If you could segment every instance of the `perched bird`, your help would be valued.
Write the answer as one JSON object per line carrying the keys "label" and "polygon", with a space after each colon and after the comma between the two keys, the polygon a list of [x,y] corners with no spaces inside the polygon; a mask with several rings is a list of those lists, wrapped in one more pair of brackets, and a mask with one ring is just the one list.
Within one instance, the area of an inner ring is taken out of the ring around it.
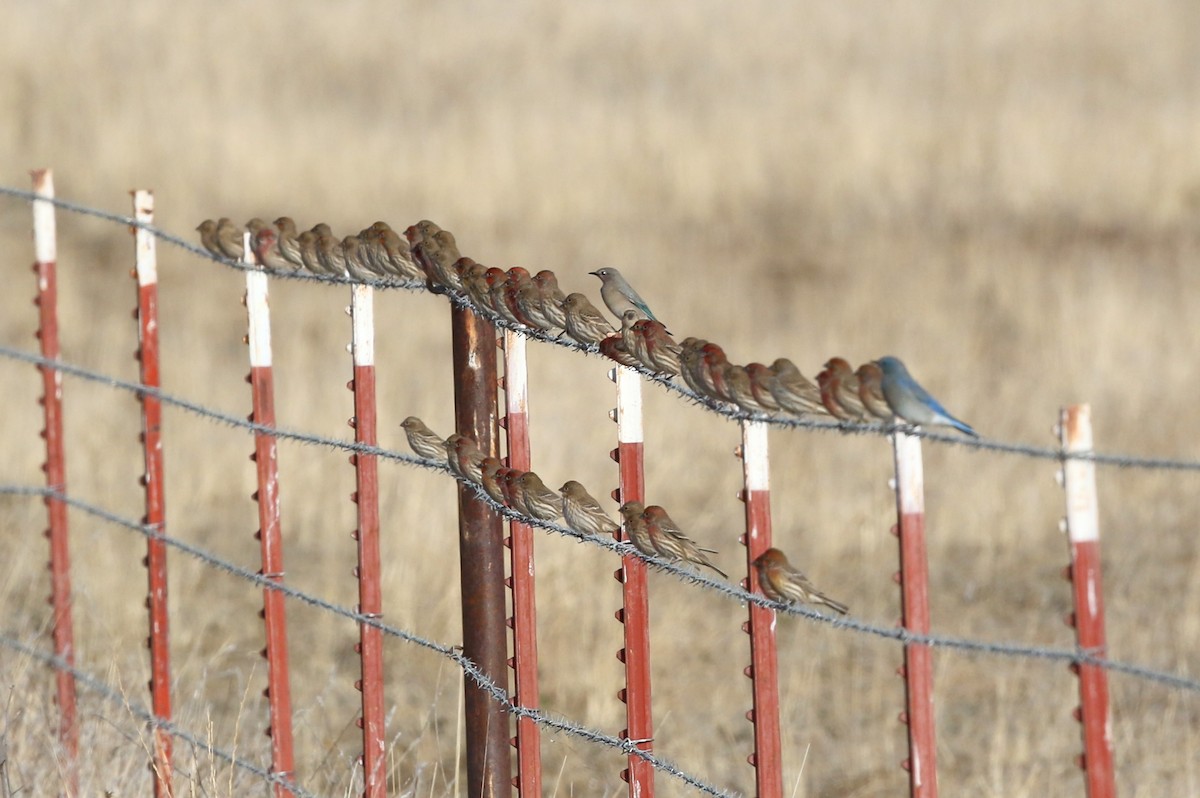
{"label": "perched bird", "polygon": [[341,247],[344,257],[345,265],[350,277],[359,282],[372,282],[382,275],[374,273],[373,265],[367,259],[367,254],[363,249],[360,239],[355,236],[346,236],[341,243]]}
{"label": "perched bird", "polygon": [[579,534],[586,536],[610,536],[620,527],[603,510],[597,500],[590,495],[580,482],[572,480],[567,482],[560,488],[562,513],[567,526]]}
{"label": "perched bird", "polygon": [[754,561],[760,589],[769,598],[775,601],[788,604],[800,603],[825,605],[836,612],[844,615],[849,611],[847,606],[830,598],[817,590],[801,571],[791,565],[784,553],[776,548],[769,548]]}
{"label": "perched bird", "polygon": [[448,458],[447,464],[454,473],[476,484],[482,484],[481,466],[485,456],[478,446],[475,441],[460,434],[456,433],[449,436],[445,442]]}
{"label": "perched bird", "polygon": [[637,550],[649,556],[658,556],[652,542],[646,522],[643,517],[645,507],[641,502],[631,501],[625,503],[618,509],[623,519],[623,529],[627,540],[632,543]]}
{"label": "perched bird", "polygon": [[769,381],[770,392],[783,409],[794,414],[826,414],[819,389],[801,373],[792,361],[786,358],[777,358],[770,367],[774,375]]}
{"label": "perched bird", "polygon": [[742,366],[730,363],[726,365],[722,373],[724,384],[734,403],[741,409],[751,413],[765,413],[770,409],[759,402],[754,392],[752,382],[747,368]]}
{"label": "perched bird", "polygon": [[544,331],[549,331],[557,327],[544,312],[540,290],[530,277],[529,281],[523,282],[516,290],[515,303],[519,314],[527,318],[532,322],[531,326]]}
{"label": "perched bird", "polygon": [[488,456],[481,463],[481,484],[487,494],[495,501],[505,505],[506,501],[500,481],[506,468],[498,457]]}
{"label": "perched bird", "polygon": [[909,373],[905,365],[896,357],[886,356],[876,361],[882,372],[882,391],[889,407],[896,416],[911,424],[933,426],[949,426],[972,437],[978,437],[978,433],[968,425],[950,415]]}
{"label": "perched bird", "polygon": [[859,383],[858,388],[859,396],[865,409],[872,415],[880,419],[891,422],[894,417],[882,390],[882,370],[876,362],[870,362],[861,365],[855,373]]}
{"label": "perched bird", "polygon": [[438,436],[420,419],[414,416],[409,416],[400,424],[404,430],[411,449],[419,456],[443,464],[447,463],[447,448],[444,440]]}
{"label": "perched bird", "polygon": [[577,341],[584,344],[597,344],[613,331],[612,326],[582,293],[572,293],[566,297],[563,306],[565,314],[565,331]]}
{"label": "perched bird", "polygon": [[822,372],[818,376],[817,380],[823,404],[833,417],[845,421],[864,421],[868,414],[858,394],[858,380],[847,361],[839,357],[834,357],[827,361]]}
{"label": "perched bird", "polygon": [[464,270],[461,278],[461,282],[464,292],[475,308],[494,312],[489,286],[486,277],[487,267],[478,263],[473,263]]}
{"label": "perched bird", "polygon": [[245,224],[245,228],[251,235],[251,241],[253,241],[261,230],[268,226],[264,220],[258,217],[253,217]]}
{"label": "perched bird", "polygon": [[566,298],[564,294],[559,287],[555,274],[548,270],[540,270],[533,278],[534,283],[538,287],[541,298],[541,307],[543,315],[551,324],[553,328],[561,329],[565,328],[566,319],[563,304]]}
{"label": "perched bird", "polygon": [[649,308],[646,302],[633,288],[616,268],[606,267],[589,273],[596,276],[602,281],[601,296],[604,303],[617,319],[622,319],[626,310],[632,309],[638,313],[638,317],[657,321],[656,317]]}
{"label": "perched bird", "polygon": [[225,256],[216,238],[216,234],[217,222],[211,219],[205,219],[195,230],[200,233],[202,246],[211,254],[219,258],[224,258]]}
{"label": "perched bird", "polygon": [[318,259],[326,273],[345,278],[348,274],[345,254],[341,241],[334,236],[328,225],[320,224],[312,229],[316,237],[315,242]]}
{"label": "perched bird", "polygon": [[415,280],[424,277],[420,267],[415,262],[409,243],[384,222],[378,220],[370,228],[375,238],[383,248],[392,273],[404,279]]}
{"label": "perched bird", "polygon": [[718,345],[709,343],[702,348],[701,370],[700,375],[705,385],[711,388],[706,394],[711,398],[734,404],[735,398],[725,378],[727,366],[731,365],[722,349]]}
{"label": "perched bird", "polygon": [[278,248],[281,255],[295,267],[303,267],[298,239],[297,227],[292,217],[282,216],[272,222],[278,233]]}
{"label": "perched bird", "polygon": [[365,228],[357,234],[357,255],[366,269],[374,275],[382,277],[394,276],[386,253],[373,228]]}
{"label": "perched bird", "polygon": [[635,369],[640,368],[641,364],[634,356],[627,351],[620,335],[610,335],[602,340],[599,344],[600,354],[609,358],[624,366]]}
{"label": "perched bird", "polygon": [[294,266],[280,255],[278,232],[274,227],[264,225],[255,234],[253,241],[253,247],[257,262],[261,265],[271,269],[290,269]]}
{"label": "perched bird", "polygon": [[709,343],[703,339],[689,337],[680,342],[680,357],[681,365],[680,374],[687,385],[697,394],[706,395],[709,390],[702,373],[702,348]]}
{"label": "perched bird", "polygon": [[524,515],[532,515],[526,503],[524,486],[521,480],[525,472],[514,469],[508,469],[503,475],[501,484],[509,507]]}
{"label": "perched bird", "polygon": [[751,392],[756,402],[768,412],[779,411],[781,407],[777,400],[771,392],[771,384],[775,377],[775,373],[772,368],[761,363],[754,362],[746,365],[745,369],[749,379]]}
{"label": "perched bird", "polygon": [[243,235],[243,228],[237,227],[229,218],[223,217],[218,220],[215,232],[215,240],[220,251],[225,257],[237,261],[242,260],[244,254]]}
{"label": "perched bird", "polygon": [[554,521],[562,514],[562,501],[560,495],[550,490],[535,472],[525,472],[520,478],[525,505],[530,516],[545,521]]}
{"label": "perched bird", "polygon": [[316,241],[317,235],[310,230],[299,233],[297,243],[303,267],[314,274],[327,274],[318,255]]}
{"label": "perched bird", "polygon": [[729,576],[710,561],[702,549],[692,540],[683,533],[662,507],[652,504],[644,509],[642,516],[651,545],[660,556],[673,561],[685,561],[710,568],[724,578]]}
{"label": "perched bird", "polygon": [[512,313],[512,317],[522,325],[533,328],[538,328],[536,321],[528,315],[519,300],[519,292],[523,287],[528,286],[534,289],[536,298],[536,286],[533,286],[532,279],[527,270],[522,267],[513,267],[508,270],[508,275],[503,285],[502,294],[504,303]]}

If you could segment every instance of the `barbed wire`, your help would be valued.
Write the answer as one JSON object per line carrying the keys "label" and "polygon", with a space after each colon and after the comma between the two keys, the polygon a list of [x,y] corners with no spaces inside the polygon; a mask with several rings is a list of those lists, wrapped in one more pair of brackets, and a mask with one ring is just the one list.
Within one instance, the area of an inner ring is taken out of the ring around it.
{"label": "barbed wire", "polygon": [[0,485],[0,494],[23,495],[40,495],[115,525],[138,533],[147,539],[161,542],[218,570],[322,610],[378,629],[384,634],[435,652],[451,660],[511,715],[528,718],[543,726],[641,758],[658,770],[674,777],[708,795],[732,798],[738,794],[712,785],[689,774],[668,760],[637,748],[636,742],[605,733],[543,711],[514,704],[504,689],[499,686],[457,647],[434,641],[404,629],[384,623],[377,615],[366,615],[279,582],[177,538],[162,533],[158,528],[115,513],[100,506],[47,488],[38,489],[27,486]]}
{"label": "barbed wire", "polygon": [[268,783],[283,786],[298,798],[321,798],[316,794],[308,791],[281,775],[247,761],[230,752],[224,750],[173,722],[158,717],[144,707],[129,700],[127,696],[83,670],[70,664],[57,655],[42,651],[24,642],[14,635],[0,631],[0,646],[13,650],[49,665],[58,670],[70,673],[77,683],[110,702],[118,705],[135,717],[155,729],[162,729],[176,738],[205,751],[209,754],[251,774]]}
{"label": "barbed wire", "polygon": [[[933,442],[976,450],[997,452],[1053,461],[1078,460],[1122,468],[1200,472],[1200,460],[1089,452],[1068,452],[1058,447],[1039,446],[985,438],[969,438],[902,424],[844,422],[818,418],[796,418],[750,412],[699,394],[663,375],[639,367],[633,369],[643,377],[693,404],[735,421],[752,420],[783,428],[806,429],[852,434],[890,435],[898,431]],[[383,278],[363,282],[342,276],[320,275],[302,270],[277,270],[217,257],[202,247],[152,224],[142,222],[131,216],[111,212],[63,199],[43,197],[30,190],[0,185],[0,194],[24,200],[48,202],[61,209],[143,230],[194,255],[238,271],[259,271],[284,279],[346,285],[364,283],[378,288],[441,293],[457,306],[470,309],[499,327],[532,339],[588,354],[599,355],[599,347],[594,344],[584,344],[570,338],[512,322],[488,308],[477,307],[461,294],[431,290],[425,282]]]}

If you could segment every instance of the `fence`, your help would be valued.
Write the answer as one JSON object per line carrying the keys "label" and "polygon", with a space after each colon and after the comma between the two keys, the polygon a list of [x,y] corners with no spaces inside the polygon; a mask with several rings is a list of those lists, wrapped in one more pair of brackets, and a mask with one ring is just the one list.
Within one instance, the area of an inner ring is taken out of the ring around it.
{"label": "fence", "polygon": [[[81,688],[126,706],[128,699],[76,665],[73,639],[67,513],[68,507],[143,536],[147,544],[150,704],[132,711],[153,728],[152,770],[156,797],[173,795],[173,741],[200,746],[271,785],[276,796],[309,796],[294,762],[285,600],[296,601],[357,622],[359,632],[363,785],[371,798],[387,794],[382,638],[391,636],[437,653],[461,668],[468,687],[466,706],[468,794],[501,795],[512,784],[520,795],[542,795],[540,731],[543,727],[610,748],[628,760],[622,773],[631,796],[651,796],[659,772],[710,796],[734,794],[654,755],[647,568],[661,569],[684,584],[747,605],[753,751],[749,754],[759,798],[783,795],[775,614],[798,615],[845,632],[885,638],[902,645],[909,755],[904,762],[913,796],[937,796],[932,651],[936,648],[1069,663],[1079,675],[1084,781],[1089,798],[1116,794],[1107,677],[1110,671],[1198,693],[1200,681],[1106,657],[1095,465],[1197,471],[1200,462],[1095,454],[1087,406],[1066,407],[1060,419],[1061,447],[1051,448],[961,438],[902,425],[859,424],[754,415],[714,401],[657,374],[615,366],[618,484],[614,499],[639,502],[644,494],[641,391],[646,382],[741,424],[747,572],[740,587],[636,550],[621,531],[609,541],[511,509],[438,462],[378,447],[376,435],[373,294],[379,287],[426,291],[426,285],[397,279],[351,285],[353,442],[278,428],[274,417],[269,278],[351,284],[346,278],[270,270],[256,264],[247,235],[244,262],[225,261],[153,225],[153,195],[135,191],[133,217],[111,214],[54,198],[50,172],[39,171],[32,192],[0,187],[1,193],[33,202],[40,353],[0,346],[0,357],[37,366],[44,382],[46,485],[0,485],[0,493],[41,497],[48,507],[53,620],[50,652],[0,632],[0,644],[47,664],[55,672],[60,738],[68,763],[79,759],[76,693]],[[991,642],[933,634],[930,626],[921,447],[925,440],[1058,462],[1065,503],[1078,646],[1068,649]],[[766,431],[771,425],[890,436],[894,444],[902,626],[892,629],[770,600],[762,595],[753,562],[771,546],[770,481]],[[262,587],[271,766],[264,769],[172,722],[166,561],[171,550]],[[575,538],[619,556],[624,645],[617,655],[625,667],[626,729],[614,736],[539,709],[533,529]],[[245,421],[164,391],[159,378],[155,245],[161,240],[245,273],[252,416]],[[378,461],[406,463],[458,478],[464,638],[460,649],[382,622]],[[56,310],[55,208],[94,216],[134,228],[140,382],[127,382],[71,364],[60,356]],[[167,534],[161,417],[165,405],[253,434],[262,568],[256,572]],[[348,452],[356,475],[358,607],[339,606],[286,584],[280,523],[276,443],[282,439]],[[485,453],[499,453],[498,429],[505,430],[508,466],[525,471],[530,463],[526,339],[592,353],[598,349],[478,311],[461,295],[450,293],[457,431],[476,440]],[[138,522],[72,495],[67,488],[62,410],[64,375],[134,394],[141,401],[146,516]],[[506,746],[513,724],[516,774]],[[513,613],[506,617],[505,587],[511,589]],[[70,768],[67,777],[71,794],[80,792]],[[498,346],[503,348],[503,377],[498,377]],[[506,392],[501,418],[496,387]],[[510,549],[506,579],[503,547]]]}

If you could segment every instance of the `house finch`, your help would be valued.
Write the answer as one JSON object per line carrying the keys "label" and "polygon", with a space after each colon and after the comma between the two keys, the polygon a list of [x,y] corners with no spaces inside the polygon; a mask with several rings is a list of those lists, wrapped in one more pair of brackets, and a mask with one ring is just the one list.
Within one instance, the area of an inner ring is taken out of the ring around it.
{"label": "house finch", "polygon": [[538,288],[541,296],[543,314],[553,328],[564,329],[566,323],[565,312],[562,307],[566,297],[559,287],[554,272],[547,270],[541,270],[533,278],[535,284]]}
{"label": "house finch", "polygon": [[708,342],[702,339],[691,337],[687,337],[680,344],[680,357],[681,365],[680,374],[687,385],[695,392],[703,396],[707,396],[709,389],[704,381],[701,373],[702,361],[702,349]]}
{"label": "house finch", "polygon": [[741,409],[751,413],[763,413],[768,412],[768,408],[760,403],[754,393],[752,383],[747,368],[733,363],[726,365],[722,373],[724,383],[735,404]]}
{"label": "house finch", "polygon": [[526,285],[533,287],[532,279],[527,270],[522,267],[513,267],[508,270],[508,275],[503,285],[503,300],[508,309],[512,311],[512,317],[526,327],[537,328],[538,326],[534,320],[526,314],[518,299],[519,291]]}
{"label": "house finch", "polygon": [[448,451],[444,440],[438,436],[420,419],[414,416],[409,416],[400,424],[405,432],[410,447],[418,456],[443,464],[447,464]]}
{"label": "house finch", "polygon": [[663,375],[674,376],[678,375],[681,369],[680,354],[680,347],[667,331],[664,325],[656,321],[648,320],[641,327],[639,335],[645,345],[646,356],[651,370]]}
{"label": "house finch", "polygon": [[501,479],[502,488],[509,507],[521,514],[528,516],[532,515],[526,503],[524,486],[521,480],[525,472],[514,469],[508,469]]}
{"label": "house finch", "polygon": [[469,481],[481,484],[481,465],[485,456],[474,441],[462,435],[456,433],[449,436],[445,442],[448,458],[447,464],[451,471]]}
{"label": "house finch", "polygon": [[508,301],[507,292],[512,276],[511,272],[506,272],[496,267],[490,267],[485,274],[485,278],[488,284],[491,306],[497,315],[513,324],[523,324],[522,318],[518,313],[516,307]]}
{"label": "house finch", "polygon": [[294,269],[293,265],[280,254],[278,232],[273,226],[263,225],[255,234],[253,241],[254,253],[259,264],[271,269]]}
{"label": "house finch", "polygon": [[597,537],[611,535],[619,528],[618,524],[608,517],[600,505],[579,482],[572,480],[565,483],[560,489],[562,500],[562,513],[567,526],[581,535]]}
{"label": "house finch", "polygon": [[278,234],[278,246],[280,254],[295,267],[300,267],[304,265],[301,256],[296,223],[291,217],[281,216],[275,220],[273,224]]}
{"label": "house finch", "polygon": [[759,406],[768,411],[780,411],[781,407],[770,390],[771,383],[775,376],[774,371],[769,367],[761,363],[754,362],[746,365],[745,369],[750,382],[750,387],[753,397]]}
{"label": "house finch", "polygon": [[859,396],[858,380],[847,361],[839,357],[835,357],[826,362],[824,371],[817,376],[823,403],[833,416],[842,420],[862,421],[866,419],[867,412]]}
{"label": "house finch", "polygon": [[375,274],[373,265],[367,258],[367,252],[363,251],[362,244],[359,238],[355,236],[347,236],[341,241],[341,246],[347,271],[350,277],[358,282],[372,282],[383,274]]}
{"label": "house finch", "polygon": [[543,312],[541,294],[536,284],[530,278],[517,288],[515,298],[515,304],[520,315],[530,320],[532,327],[545,331],[551,331],[555,326]]}
{"label": "house finch", "polygon": [[501,504],[507,503],[501,482],[504,472],[508,470],[503,464],[499,458],[490,456],[481,461],[481,484],[489,496],[495,501]]}
{"label": "house finch", "polygon": [[548,488],[535,472],[526,472],[519,478],[528,515],[543,521],[554,521],[562,514],[562,501],[560,496]]}
{"label": "house finch", "polygon": [[819,389],[801,373],[792,361],[786,358],[777,358],[770,367],[774,374],[768,381],[772,395],[783,409],[797,415],[810,414],[826,414]]}
{"label": "house finch", "polygon": [[310,230],[299,233],[297,241],[302,264],[307,270],[315,274],[326,274],[324,267],[321,263],[317,251],[316,241],[317,235]]}
{"label": "house finch", "polygon": [[876,362],[869,362],[861,365],[855,372],[859,384],[858,389],[860,399],[865,409],[872,415],[885,421],[893,421],[893,415],[882,390],[882,371]]}
{"label": "house finch", "polygon": [[337,239],[327,225],[317,225],[325,229],[319,230],[314,227],[316,249],[319,262],[328,274],[343,277],[348,275],[345,253],[341,241]]}
{"label": "house finch", "polygon": [[491,295],[486,276],[487,267],[478,263],[473,263],[463,271],[461,282],[464,293],[476,309],[486,312],[494,312],[491,302]]}
{"label": "house finch", "polygon": [[377,221],[370,228],[375,239],[383,249],[386,256],[389,271],[402,279],[412,280],[421,279],[425,276],[414,260],[408,241],[399,235],[385,222]]}
{"label": "house finch", "polygon": [[625,503],[618,509],[623,519],[623,528],[626,539],[633,544],[638,551],[649,556],[657,556],[657,553],[651,541],[648,528],[643,516],[644,506],[641,502],[631,501]]}
{"label": "house finch", "polygon": [[215,232],[215,241],[220,251],[225,257],[237,261],[241,261],[244,255],[243,234],[243,228],[238,227],[226,216],[218,220]]}
{"label": "house finch", "polygon": [[701,375],[705,384],[712,386],[712,391],[708,395],[712,398],[729,403],[734,403],[735,399],[732,391],[725,378],[726,369],[730,364],[723,350],[718,345],[709,343],[702,348],[701,369]]}
{"label": "house finch", "polygon": [[662,507],[654,505],[645,508],[642,515],[651,545],[660,556],[672,561],[685,561],[708,567],[725,578],[729,577],[710,561],[701,548],[683,533]]}
{"label": "house finch", "polygon": [[201,241],[202,245],[208,252],[217,257],[223,259],[225,256],[218,243],[215,235],[217,224],[213,219],[205,219],[195,230],[200,233]]}
{"label": "house finch", "polygon": [[566,297],[563,306],[565,314],[565,329],[570,336],[582,344],[597,344],[605,337],[613,332],[612,326],[582,293],[572,293]]}
{"label": "house finch", "polygon": [[826,596],[815,588],[803,573],[790,564],[783,552],[775,548],[769,548],[758,557],[754,562],[758,577],[759,586],[765,596],[775,601],[788,604],[800,603],[813,604],[822,604],[842,615],[848,613],[848,607]]}
{"label": "house finch", "polygon": [[603,302],[618,320],[622,319],[626,310],[634,310],[638,317],[657,321],[656,317],[651,311],[644,299],[638,294],[616,268],[606,267],[589,273],[602,280],[601,297]]}
{"label": "house finch", "polygon": [[617,335],[610,335],[602,340],[599,345],[599,350],[601,354],[624,366],[636,369],[641,367],[640,363],[627,351],[621,337]]}
{"label": "house finch", "polygon": [[912,425],[949,426],[972,437],[979,437],[977,433],[968,425],[952,416],[921,386],[912,377],[903,363],[895,357],[887,356],[876,361],[882,371],[882,389],[888,405],[894,414]]}

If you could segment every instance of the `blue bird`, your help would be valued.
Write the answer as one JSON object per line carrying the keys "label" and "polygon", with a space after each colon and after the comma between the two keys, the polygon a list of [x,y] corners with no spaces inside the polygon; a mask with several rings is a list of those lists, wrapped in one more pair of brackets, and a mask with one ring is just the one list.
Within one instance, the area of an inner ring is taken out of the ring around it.
{"label": "blue bird", "polygon": [[882,372],[882,391],[887,404],[897,417],[913,425],[948,426],[972,437],[979,437],[977,433],[968,425],[950,415],[909,373],[905,365],[896,357],[886,356],[876,361]]}
{"label": "blue bird", "polygon": [[589,273],[602,280],[601,297],[604,303],[618,320],[622,319],[626,310],[633,310],[637,312],[638,317],[654,321],[658,321],[646,302],[633,288],[616,268],[606,267]]}

